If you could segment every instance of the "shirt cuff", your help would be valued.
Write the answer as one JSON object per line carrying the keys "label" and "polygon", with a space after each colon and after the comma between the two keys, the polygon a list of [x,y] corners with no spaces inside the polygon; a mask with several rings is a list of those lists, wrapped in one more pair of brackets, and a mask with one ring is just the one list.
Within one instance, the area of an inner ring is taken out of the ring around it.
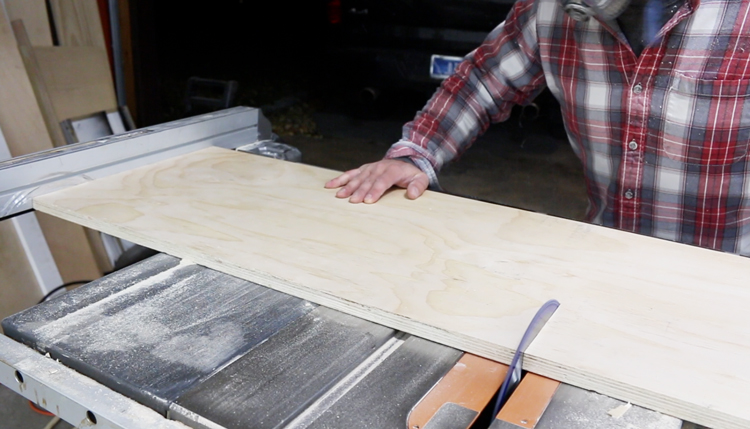
{"label": "shirt cuff", "polygon": [[417,156],[389,156],[390,153],[386,155],[386,159],[392,159],[412,164],[424,172],[428,176],[429,182],[429,189],[435,191],[443,191],[443,190],[439,183],[436,172],[431,163],[425,159]]}

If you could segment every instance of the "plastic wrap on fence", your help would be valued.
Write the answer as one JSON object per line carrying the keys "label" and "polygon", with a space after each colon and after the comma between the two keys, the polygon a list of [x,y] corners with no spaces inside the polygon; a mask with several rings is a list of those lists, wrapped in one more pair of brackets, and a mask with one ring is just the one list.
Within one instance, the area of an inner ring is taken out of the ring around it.
{"label": "plastic wrap on fence", "polygon": [[237,148],[241,151],[260,155],[272,158],[295,162],[301,162],[302,155],[300,150],[290,145],[270,140],[264,140]]}

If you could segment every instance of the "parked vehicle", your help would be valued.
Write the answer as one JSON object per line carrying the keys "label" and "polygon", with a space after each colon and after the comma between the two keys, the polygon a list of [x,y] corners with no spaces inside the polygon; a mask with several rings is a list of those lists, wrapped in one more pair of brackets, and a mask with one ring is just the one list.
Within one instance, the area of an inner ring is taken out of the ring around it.
{"label": "parked vehicle", "polygon": [[375,88],[423,87],[427,89],[434,88],[444,76],[439,73],[441,65],[444,72],[450,72],[451,65],[478,46],[492,29],[505,19],[513,0],[327,0],[328,38],[327,48],[330,60],[348,80]]}
{"label": "parked vehicle", "polygon": [[[488,33],[504,20],[511,8],[514,0],[326,0],[328,63],[336,80],[356,92],[354,114],[377,115],[408,104],[409,115],[420,108],[440,83],[463,57],[482,43]],[[511,118],[505,125],[511,131],[511,135],[526,151],[549,152],[556,150],[556,140],[565,141],[565,134],[558,104],[548,91],[544,91],[531,106],[515,109]],[[540,139],[527,138],[535,128],[544,130],[556,139]],[[417,93],[411,102],[405,100],[406,90]],[[388,101],[383,101],[383,92],[397,93]]]}

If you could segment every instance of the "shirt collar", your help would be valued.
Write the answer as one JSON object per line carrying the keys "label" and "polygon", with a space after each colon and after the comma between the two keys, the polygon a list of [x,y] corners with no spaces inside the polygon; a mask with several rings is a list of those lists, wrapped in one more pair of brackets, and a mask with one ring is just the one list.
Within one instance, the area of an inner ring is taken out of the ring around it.
{"label": "shirt collar", "polygon": [[[629,6],[631,0],[561,0],[564,10],[574,19],[579,21],[588,19],[589,17],[596,16],[602,21],[611,22],[621,15],[625,9]],[[686,2],[692,13],[699,5],[701,0],[687,0]]]}

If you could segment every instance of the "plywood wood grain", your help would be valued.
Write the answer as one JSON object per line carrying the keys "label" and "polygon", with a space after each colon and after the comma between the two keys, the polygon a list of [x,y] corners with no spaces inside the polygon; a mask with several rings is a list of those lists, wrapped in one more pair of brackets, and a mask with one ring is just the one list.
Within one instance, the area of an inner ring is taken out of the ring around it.
{"label": "plywood wood grain", "polygon": [[105,41],[97,1],[95,0],[51,0],[50,3],[60,46],[94,46],[106,49]]}
{"label": "plywood wood grain", "polygon": [[48,13],[45,0],[4,0],[7,13],[10,20],[22,20],[29,35],[30,41],[33,46],[51,46],[53,45]]}
{"label": "plywood wood grain", "polygon": [[33,50],[53,106],[59,120],[63,120],[85,116],[98,112],[117,109],[117,102],[112,79],[105,49],[96,47],[40,47]]}
{"label": "plywood wood grain", "polygon": [[437,193],[429,193],[415,201],[407,200],[401,191],[392,192],[376,205],[353,205],[334,197],[334,191],[323,189],[323,183],[336,174],[332,171],[213,148],[35,198],[37,209],[343,311],[506,363],[536,309],[549,298],[559,299],[561,306],[528,350],[524,365],[533,372],[713,427],[750,427],[750,327],[746,310],[750,305],[750,259]]}

